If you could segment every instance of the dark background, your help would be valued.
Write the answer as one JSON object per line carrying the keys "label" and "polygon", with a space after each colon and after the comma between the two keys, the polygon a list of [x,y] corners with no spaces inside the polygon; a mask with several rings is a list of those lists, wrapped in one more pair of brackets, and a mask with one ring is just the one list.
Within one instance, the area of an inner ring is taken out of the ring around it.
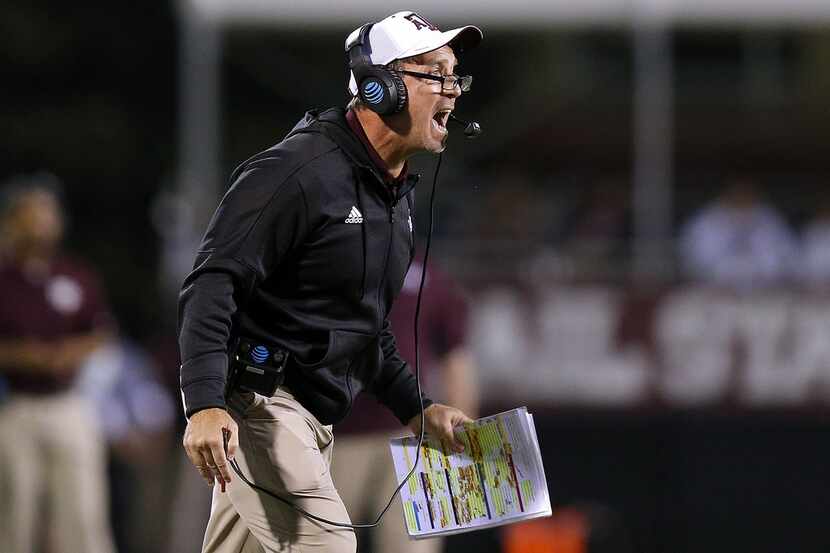
{"label": "dark background", "polygon": [[[149,347],[170,347],[176,305],[162,294],[158,276],[161,242],[151,220],[158,192],[174,188],[177,165],[177,24],[172,6],[167,3],[0,1],[0,179],[45,168],[62,178],[71,224],[66,246],[98,267],[123,332]],[[557,507],[583,502],[600,503],[616,512],[625,528],[616,551],[657,552],[821,553],[830,550],[830,536],[826,530],[828,445],[826,408],[794,412],[627,412],[560,409],[544,404],[533,406],[553,501]],[[627,191],[632,169],[632,40],[626,29],[559,28],[526,32],[490,30],[482,47],[462,60],[463,72],[475,75],[474,92],[460,100],[459,115],[480,120],[487,132],[474,146],[452,136],[439,215],[438,238],[476,241],[482,232],[474,216],[494,189],[515,174],[563,212],[583,199],[591,182],[616,178]],[[717,192],[728,172],[751,172],[794,227],[800,228],[827,193],[830,74],[830,28],[724,28],[675,28],[671,40],[676,67],[674,168],[677,226]],[[336,30],[239,28],[224,34],[222,86],[222,180],[245,157],[278,141],[307,108],[345,103],[342,40],[350,27]],[[497,551],[500,533],[489,531],[451,539],[452,551]],[[541,239],[555,245],[562,222],[547,220]],[[175,381],[176,363],[168,361],[162,368],[167,379]],[[422,157],[415,166],[429,174],[434,160]],[[474,264],[475,271],[495,270],[494,264]],[[492,404],[498,404],[498,391],[484,391]],[[618,280],[618,266],[608,272],[607,280]]]}

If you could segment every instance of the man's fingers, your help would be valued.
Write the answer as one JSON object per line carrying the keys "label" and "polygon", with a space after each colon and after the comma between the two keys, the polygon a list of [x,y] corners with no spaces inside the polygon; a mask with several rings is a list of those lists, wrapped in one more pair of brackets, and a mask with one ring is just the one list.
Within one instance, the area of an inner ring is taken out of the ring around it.
{"label": "man's fingers", "polygon": [[217,473],[217,478],[224,478],[224,482],[231,482],[231,476],[224,448],[224,443],[221,438],[215,441],[211,440],[209,443],[209,452],[206,456],[209,454],[212,458],[213,464]]}
{"label": "man's fingers", "polygon": [[227,456],[228,460],[232,460],[235,456],[237,450],[239,446],[238,433],[235,428],[231,429],[223,429],[223,435],[226,447]]}
{"label": "man's fingers", "polygon": [[464,451],[464,445],[456,438],[454,430],[452,423],[448,421],[443,428],[443,432],[447,441],[451,446],[454,451],[460,453]]}
{"label": "man's fingers", "polygon": [[196,449],[194,457],[196,459],[191,459],[196,468],[209,486],[213,486],[215,481],[215,476],[211,468],[208,460]]}
{"label": "man's fingers", "polygon": [[207,464],[200,452],[191,445],[188,436],[186,436],[183,445],[186,453],[190,461],[209,485],[213,485],[213,476],[207,466]]}
{"label": "man's fingers", "polygon": [[474,420],[472,419],[463,412],[457,409],[453,409],[449,416],[451,420],[452,426],[455,427],[468,423],[474,422]]}
{"label": "man's fingers", "polygon": [[463,442],[454,434],[454,442],[453,446],[456,451],[456,452],[460,453],[465,451],[465,447]]}
{"label": "man's fingers", "polygon": [[208,485],[212,486],[216,480],[220,479],[221,475],[218,470],[210,452],[203,444],[194,445],[191,440],[186,439],[184,443],[187,454],[191,462],[200,474],[205,480]]}
{"label": "man's fingers", "polygon": [[225,448],[229,447],[231,451],[235,451],[237,444],[235,436],[231,444],[226,445],[225,441],[227,433],[235,434],[237,429],[236,425],[224,409],[216,408],[208,408],[193,414],[188,423],[183,444],[191,461],[203,477],[212,485],[214,480],[220,483],[224,492],[224,484],[231,480]]}
{"label": "man's fingers", "polygon": [[455,436],[455,428],[469,422],[473,422],[473,420],[462,412],[454,408],[450,414],[450,419],[447,425],[450,429],[444,431],[450,436],[449,441],[453,449],[458,453],[464,452],[464,444]]}
{"label": "man's fingers", "polygon": [[[446,442],[451,449],[458,453],[464,452],[465,448],[464,443],[456,438],[454,428],[474,421],[459,410],[449,407],[437,404],[433,404],[424,411],[427,433],[433,435]],[[409,421],[409,426],[417,436],[420,421],[418,416]]]}

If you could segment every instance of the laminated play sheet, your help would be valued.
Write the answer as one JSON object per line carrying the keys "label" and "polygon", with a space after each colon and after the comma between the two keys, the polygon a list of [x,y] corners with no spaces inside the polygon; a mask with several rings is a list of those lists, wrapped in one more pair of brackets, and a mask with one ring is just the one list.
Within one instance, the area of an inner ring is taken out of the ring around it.
{"label": "laminated play sheet", "polygon": [[[455,453],[445,444],[427,435],[422,446],[416,469],[401,491],[405,523],[410,537],[421,538],[467,531],[550,515],[551,511],[550,500],[532,415],[523,407],[482,418],[457,429],[457,433],[466,448],[463,453]],[[406,477],[416,459],[417,436],[390,439],[393,460],[399,484]]]}

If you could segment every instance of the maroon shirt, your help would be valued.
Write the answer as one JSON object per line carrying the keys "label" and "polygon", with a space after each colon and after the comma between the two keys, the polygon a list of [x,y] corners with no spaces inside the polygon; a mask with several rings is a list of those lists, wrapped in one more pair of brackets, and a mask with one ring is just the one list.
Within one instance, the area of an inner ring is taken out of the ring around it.
{"label": "maroon shirt", "polygon": [[[110,319],[96,279],[91,271],[78,262],[65,259],[59,259],[53,262],[45,275],[34,277],[23,272],[19,266],[0,261],[0,341],[35,340],[56,343],[61,339],[90,333],[107,327]],[[11,367],[3,367],[0,373],[6,380],[12,392],[37,393],[49,393],[67,389],[73,384],[76,371],[61,377],[43,374],[28,374]]]}
{"label": "maroon shirt", "polygon": [[[428,269],[422,297],[419,334],[420,348],[421,380],[426,396],[440,381],[437,372],[443,357],[454,349],[463,345],[466,333],[466,304],[459,290],[447,275],[430,265]],[[395,302],[390,315],[390,320],[400,354],[414,373],[415,364],[414,321],[418,289],[423,268],[422,256],[416,256],[406,276],[402,290]],[[351,412],[345,420],[336,427],[337,434],[390,431],[401,428],[400,422],[370,395],[362,393],[355,401]]]}

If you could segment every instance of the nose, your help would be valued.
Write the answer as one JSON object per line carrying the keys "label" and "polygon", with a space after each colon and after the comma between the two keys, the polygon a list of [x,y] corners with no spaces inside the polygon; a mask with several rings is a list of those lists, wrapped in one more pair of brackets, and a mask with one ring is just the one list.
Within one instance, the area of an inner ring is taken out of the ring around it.
{"label": "nose", "polygon": [[455,98],[459,97],[462,93],[460,83],[456,82],[456,85],[450,90],[442,90],[444,95],[449,96],[447,97]]}

